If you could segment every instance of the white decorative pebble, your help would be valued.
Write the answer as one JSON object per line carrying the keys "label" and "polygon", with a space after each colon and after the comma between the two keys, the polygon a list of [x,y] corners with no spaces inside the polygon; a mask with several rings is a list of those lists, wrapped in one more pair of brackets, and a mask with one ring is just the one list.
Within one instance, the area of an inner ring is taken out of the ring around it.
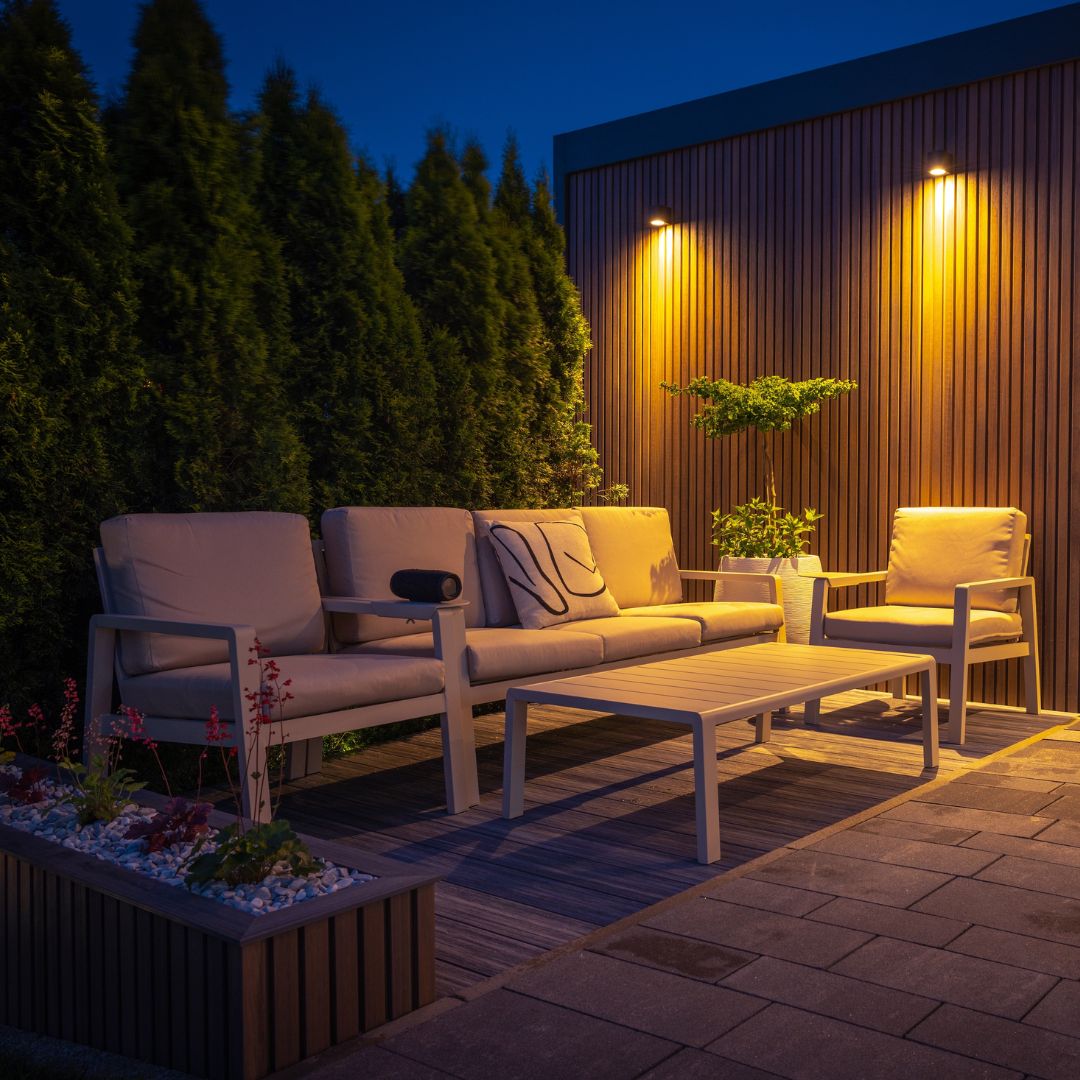
{"label": "white decorative pebble", "polygon": [[[47,801],[26,805],[15,804],[0,794],[0,822],[58,844],[118,865],[171,886],[182,886],[195,844],[182,844],[154,853],[147,853],[144,840],[128,840],[126,834],[132,825],[143,823],[154,815],[153,809],[132,803],[112,822],[96,822],[83,827],[78,824],[74,807],[63,799],[72,789],[48,779],[42,782]],[[256,884],[232,886],[217,881],[190,889],[195,893],[253,914],[261,914],[284,909],[296,903],[375,880],[373,876],[353,869],[325,862],[320,870],[308,878],[291,875],[286,864],[279,864],[264,881]],[[16,765],[0,767],[0,772],[22,775]],[[211,852],[216,848],[212,841],[205,841],[199,853]]]}

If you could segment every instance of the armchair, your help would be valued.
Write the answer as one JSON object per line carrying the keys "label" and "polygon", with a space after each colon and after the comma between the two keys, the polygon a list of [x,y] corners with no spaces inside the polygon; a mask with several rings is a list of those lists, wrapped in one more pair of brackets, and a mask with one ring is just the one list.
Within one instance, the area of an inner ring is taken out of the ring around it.
{"label": "armchair", "polygon": [[[968,673],[970,665],[1012,658],[1023,660],[1026,709],[1035,715],[1041,711],[1041,702],[1034,579],[1026,575],[1030,546],[1025,514],[1013,508],[939,508],[898,508],[894,518],[888,570],[865,573],[819,573],[806,575],[815,579],[811,617],[811,644],[929,654],[950,668],[948,742],[965,743]],[[828,611],[828,591],[884,581],[885,605]],[[902,695],[902,684],[893,686],[893,694]]]}

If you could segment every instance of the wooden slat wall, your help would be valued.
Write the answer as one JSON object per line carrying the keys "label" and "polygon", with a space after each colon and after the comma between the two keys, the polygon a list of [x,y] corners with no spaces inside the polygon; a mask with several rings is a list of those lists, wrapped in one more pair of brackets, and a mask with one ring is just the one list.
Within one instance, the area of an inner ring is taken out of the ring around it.
{"label": "wooden slat wall", "polygon": [[[709,542],[710,510],[743,502],[762,487],[754,437],[709,442],[688,426],[693,403],[668,399],[657,384],[706,374],[744,381],[764,373],[855,378],[860,389],[779,440],[780,499],[791,507],[814,505],[826,514],[814,547],[830,570],[884,567],[892,512],[897,505],[1017,505],[1029,515],[1040,608],[1045,704],[1077,711],[1080,674],[1080,489],[1073,458],[1080,449],[1080,390],[1075,372],[1080,302],[1078,223],[1080,64],[1071,62],[570,175],[567,193],[568,260],[595,335],[585,374],[589,413],[608,482],[627,482],[633,502],[670,508],[681,566],[699,568],[716,564]],[[971,692],[974,699],[1019,703],[1019,665],[1004,663],[977,669]],[[935,181],[924,177],[925,157],[938,146],[956,154],[957,175]],[[672,204],[678,224],[658,231],[644,226],[645,211],[653,204]]]}

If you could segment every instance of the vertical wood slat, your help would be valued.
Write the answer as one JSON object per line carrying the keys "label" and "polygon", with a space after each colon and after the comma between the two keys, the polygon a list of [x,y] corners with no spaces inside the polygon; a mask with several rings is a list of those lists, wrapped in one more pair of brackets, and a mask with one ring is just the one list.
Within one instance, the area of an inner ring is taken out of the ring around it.
{"label": "vertical wood slat", "polygon": [[[657,384],[698,374],[744,381],[766,373],[855,378],[860,388],[779,440],[780,500],[793,509],[812,504],[825,513],[814,547],[830,570],[871,569],[886,564],[892,511],[899,505],[1017,505],[1029,515],[1039,599],[1044,700],[1049,708],[1080,710],[1080,650],[1072,647],[1080,618],[1080,487],[1072,478],[1073,451],[1080,443],[1076,316],[1080,296],[1078,62],[1073,61],[570,175],[567,189],[568,268],[578,284],[595,341],[586,363],[586,401],[607,482],[627,482],[633,503],[668,506],[682,566],[708,566],[710,510],[744,501],[761,488],[759,447],[746,434],[711,444],[687,426],[694,404],[667,399]],[[1023,685],[1016,662],[977,666],[969,693],[974,699],[1020,704]],[[959,170],[941,181],[924,176],[925,157],[940,145],[955,152]],[[659,232],[644,225],[644,211],[651,204],[673,204],[677,224]]]}

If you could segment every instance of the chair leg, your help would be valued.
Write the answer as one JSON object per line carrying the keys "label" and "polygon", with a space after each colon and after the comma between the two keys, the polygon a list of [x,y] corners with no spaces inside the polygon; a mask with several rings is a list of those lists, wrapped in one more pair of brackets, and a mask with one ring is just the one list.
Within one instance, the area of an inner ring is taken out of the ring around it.
{"label": "chair leg", "polygon": [[947,741],[959,745],[964,745],[966,737],[967,685],[968,668],[966,663],[952,663],[950,670],[950,685],[948,733]]}
{"label": "chair leg", "polygon": [[1040,715],[1042,710],[1040,673],[1038,658],[1033,643],[1031,649],[1027,656],[1023,658],[1024,681],[1025,687],[1025,707],[1028,713],[1035,716]]}

